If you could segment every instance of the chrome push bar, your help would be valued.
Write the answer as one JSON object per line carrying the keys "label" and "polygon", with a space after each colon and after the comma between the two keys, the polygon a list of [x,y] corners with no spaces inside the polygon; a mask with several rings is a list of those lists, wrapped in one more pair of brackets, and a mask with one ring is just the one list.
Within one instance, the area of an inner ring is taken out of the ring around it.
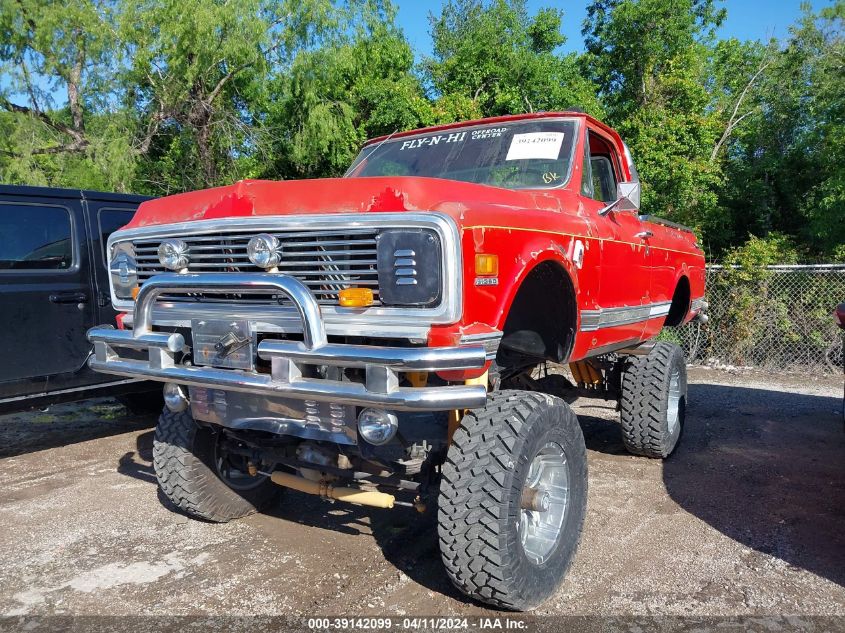
{"label": "chrome push bar", "polygon": [[[110,326],[98,326],[88,331],[88,338],[95,346],[88,366],[99,372],[194,386],[362,406],[377,406],[396,410],[429,411],[480,407],[486,402],[486,388],[482,385],[464,385],[429,387],[400,387],[398,372],[479,369],[486,363],[486,351],[482,345],[447,347],[395,347],[328,343],[319,305],[307,287],[294,277],[282,274],[254,273],[159,274],[146,280],[138,294],[134,310],[134,330],[117,330]],[[164,293],[265,293],[269,291],[285,295],[295,307],[302,322],[303,342],[267,338],[257,345],[257,356],[272,363],[270,373],[176,363],[176,355],[189,350],[181,333],[153,332],[152,312],[157,298]],[[304,377],[302,364],[365,369],[365,383]],[[119,348],[146,350],[149,357],[145,360],[120,357]]]}

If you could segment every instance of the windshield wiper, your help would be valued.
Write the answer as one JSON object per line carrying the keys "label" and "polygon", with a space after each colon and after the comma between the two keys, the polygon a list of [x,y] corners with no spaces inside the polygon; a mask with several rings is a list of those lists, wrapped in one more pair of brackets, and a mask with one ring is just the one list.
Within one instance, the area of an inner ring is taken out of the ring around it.
{"label": "windshield wiper", "polygon": [[[382,145],[388,141],[398,132],[398,128],[397,128],[381,141],[357,163],[356,167],[365,163],[373,153],[379,149]],[[351,169],[343,176],[345,177],[352,171]]]}

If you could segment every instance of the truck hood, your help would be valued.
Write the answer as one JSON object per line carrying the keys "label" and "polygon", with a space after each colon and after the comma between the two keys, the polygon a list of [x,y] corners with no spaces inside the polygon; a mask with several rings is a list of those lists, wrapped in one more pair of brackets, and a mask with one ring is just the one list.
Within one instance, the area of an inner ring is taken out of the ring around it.
{"label": "truck hood", "polygon": [[169,196],[143,202],[127,228],[216,219],[257,216],[366,213],[409,211],[432,211],[445,213],[453,217],[459,226],[477,221],[485,209],[544,210],[561,211],[561,201],[558,191],[550,192],[522,190],[518,191],[483,185],[432,178],[410,177],[365,177],[280,181],[242,180],[231,185]]}

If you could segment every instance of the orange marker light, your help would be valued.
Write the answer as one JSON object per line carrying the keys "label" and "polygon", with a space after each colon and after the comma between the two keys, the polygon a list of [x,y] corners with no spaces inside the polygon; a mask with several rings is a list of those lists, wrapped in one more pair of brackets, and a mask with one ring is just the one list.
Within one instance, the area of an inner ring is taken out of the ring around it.
{"label": "orange marker light", "polygon": [[343,289],[339,291],[339,305],[342,307],[366,307],[372,305],[374,300],[372,290],[368,288],[351,287]]}
{"label": "orange marker light", "polygon": [[131,296],[133,300],[136,300],[138,295],[140,291],[140,288],[141,287],[137,286],[131,289]]}
{"label": "orange marker light", "polygon": [[476,275],[489,275],[493,276],[498,275],[498,256],[494,254],[475,254],[475,271]]}

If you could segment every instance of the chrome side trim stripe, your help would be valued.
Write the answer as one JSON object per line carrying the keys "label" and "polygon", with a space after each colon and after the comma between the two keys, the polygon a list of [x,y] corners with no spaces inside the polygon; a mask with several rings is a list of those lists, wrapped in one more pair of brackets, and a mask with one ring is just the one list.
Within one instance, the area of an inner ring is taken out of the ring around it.
{"label": "chrome side trim stripe", "polygon": [[63,389],[52,391],[46,391],[0,399],[0,404],[4,404],[28,400],[41,397],[88,391],[95,392],[100,389],[104,389],[112,387],[135,383],[144,382],[144,378],[127,379],[98,383],[81,387]]}
{"label": "chrome side trim stripe", "polygon": [[485,350],[487,360],[495,360],[503,332],[499,331],[494,332],[489,332],[474,334],[465,334],[460,337],[459,345],[482,345]]}
{"label": "chrome side trim stripe", "polygon": [[603,308],[596,310],[585,310],[581,312],[581,324],[580,331],[585,332],[637,323],[658,317],[665,316],[669,313],[671,302],[661,302],[630,307],[626,306],[610,308]]}
{"label": "chrome side trim stripe", "polygon": [[669,313],[671,306],[671,302],[665,302],[658,304],[652,304],[649,314],[649,318],[660,316],[665,316]]}

